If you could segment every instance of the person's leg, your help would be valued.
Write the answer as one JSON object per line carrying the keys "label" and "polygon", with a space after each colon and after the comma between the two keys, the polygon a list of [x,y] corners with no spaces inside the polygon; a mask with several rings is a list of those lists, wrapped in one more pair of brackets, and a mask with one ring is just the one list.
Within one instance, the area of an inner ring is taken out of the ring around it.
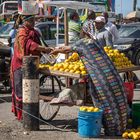
{"label": "person's leg", "polygon": [[19,69],[15,71],[14,74],[14,81],[15,95],[15,100],[16,98],[15,102],[17,114],[17,119],[20,120],[22,119],[22,71],[23,70]]}

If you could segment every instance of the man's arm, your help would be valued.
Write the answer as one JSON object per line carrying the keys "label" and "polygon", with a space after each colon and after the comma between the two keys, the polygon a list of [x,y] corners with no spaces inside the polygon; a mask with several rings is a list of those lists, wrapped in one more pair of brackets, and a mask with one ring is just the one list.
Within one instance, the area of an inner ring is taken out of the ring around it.
{"label": "man's arm", "polygon": [[112,34],[108,31],[106,31],[104,38],[105,38],[106,46],[112,46],[113,47]]}

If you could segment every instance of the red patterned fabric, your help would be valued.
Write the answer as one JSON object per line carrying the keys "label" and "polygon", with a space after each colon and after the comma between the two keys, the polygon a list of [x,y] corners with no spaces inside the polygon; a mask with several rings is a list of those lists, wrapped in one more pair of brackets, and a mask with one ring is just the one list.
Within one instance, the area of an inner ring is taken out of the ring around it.
{"label": "red patterned fabric", "polygon": [[14,46],[14,54],[12,62],[13,71],[14,71],[19,68],[21,68],[22,64],[22,60],[23,56],[31,54],[36,54],[35,48],[36,49],[40,43],[38,36],[39,36],[38,32],[33,29],[28,29],[27,27],[23,26],[23,27],[19,29],[18,34],[17,34]]}
{"label": "red patterned fabric", "polygon": [[33,29],[28,29],[28,28],[24,26],[20,28],[17,34],[14,46],[14,53],[11,64],[11,72],[12,90],[12,112],[14,113],[18,120],[21,120],[22,118],[22,59],[25,55],[29,55],[31,54],[35,55],[39,53],[36,52],[36,48],[41,44],[39,39],[39,35],[38,32]]}

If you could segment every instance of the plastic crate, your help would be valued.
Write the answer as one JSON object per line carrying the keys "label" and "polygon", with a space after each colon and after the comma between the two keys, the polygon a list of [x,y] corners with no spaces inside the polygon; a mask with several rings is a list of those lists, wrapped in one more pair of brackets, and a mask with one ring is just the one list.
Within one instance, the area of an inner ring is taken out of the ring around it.
{"label": "plastic crate", "polygon": [[132,117],[133,123],[133,127],[136,128],[139,126],[140,126],[140,101],[133,101],[132,104]]}

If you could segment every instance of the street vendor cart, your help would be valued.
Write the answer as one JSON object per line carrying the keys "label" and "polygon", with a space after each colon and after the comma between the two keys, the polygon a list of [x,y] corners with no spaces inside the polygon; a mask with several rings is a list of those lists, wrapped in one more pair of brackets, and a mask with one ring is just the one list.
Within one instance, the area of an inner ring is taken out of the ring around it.
{"label": "street vendor cart", "polygon": [[[51,111],[51,115],[50,112],[46,112],[51,109],[49,108],[52,107],[50,104],[48,104],[54,97],[53,95],[54,93],[52,94],[49,94],[49,96],[43,95],[41,93],[40,97],[41,101],[40,106],[40,113],[43,119],[48,120],[50,120],[54,118],[57,113],[59,109],[59,106],[54,106],[55,107],[55,111],[54,109],[52,113]],[[68,77],[73,79],[77,78],[75,79],[80,79],[86,76],[81,76],[81,74],[74,74],[65,72],[53,71],[50,70],[50,71],[43,69],[42,68],[41,73],[42,73],[46,75],[46,77],[50,77],[52,78],[51,82],[53,91],[55,90],[56,86],[55,87],[55,83],[58,83],[57,84],[59,88],[57,89],[59,93],[61,90],[61,86],[59,85],[61,85],[60,81],[55,77]],[[65,22],[65,44],[67,47],[68,43],[68,35],[67,28],[68,30],[67,25],[67,13],[65,10],[65,18],[64,16]],[[132,66],[134,67],[131,67],[127,68],[129,67],[122,69],[118,69],[118,72],[122,72],[131,71],[139,70],[140,68],[140,67]],[[84,104],[88,103],[87,102],[86,98],[87,100],[86,84],[85,85],[84,100]],[[67,6],[66,7],[66,8],[70,8],[71,5]],[[52,3],[52,5],[54,5],[57,3]],[[57,6],[62,6],[59,2],[59,5]],[[63,4],[63,8],[65,5],[66,4]],[[48,2],[45,4],[49,4],[49,2]],[[57,81],[55,82],[54,83],[54,80]],[[51,6],[51,3],[50,4]],[[97,72],[98,74],[98,71]],[[50,95],[51,95],[53,96],[51,96]],[[47,116],[48,115],[50,116]]]}
{"label": "street vendor cart", "polygon": [[[88,8],[89,9],[94,10],[94,6],[90,4],[82,2],[70,1],[43,1],[43,4],[49,6],[55,6],[57,9],[58,7],[57,14],[59,18],[59,10],[62,6],[64,9],[64,18],[65,34],[64,33],[65,41],[65,46],[68,46],[68,20],[67,11],[68,7],[70,9],[76,10],[76,11],[80,9],[84,9]],[[54,97],[49,97],[41,95],[40,96],[41,100],[42,99],[40,103],[40,113],[43,119],[46,120],[50,120],[54,118],[57,113],[59,109],[59,106],[50,106],[48,102],[43,102],[45,101],[49,101]],[[64,84],[63,84],[62,80],[58,79],[57,77],[63,76],[68,78],[70,76],[70,78],[79,78],[79,74],[78,76],[72,75],[68,73],[68,74],[60,75],[62,74],[56,73],[59,75],[54,75],[46,73],[46,72],[42,74],[46,74],[48,76],[44,76],[39,80],[41,81],[40,84],[43,85],[45,79],[47,81],[48,79],[52,82],[46,85],[51,85],[48,87],[51,87],[51,93],[55,93],[56,90],[57,92],[57,93],[61,91],[61,85],[66,85]],[[56,21],[57,23],[57,29],[56,42],[56,46],[60,45],[59,44],[59,19],[58,17]],[[50,112],[46,114],[45,111],[45,110],[49,110]],[[66,75],[70,75],[68,76]]]}
{"label": "street vendor cart", "polygon": [[[88,37],[86,38],[81,39],[74,44],[70,47],[66,47],[59,49],[58,48],[56,52],[62,52],[64,53],[69,52],[73,52],[72,56],[67,57],[66,63],[59,65],[59,69],[60,73],[58,72],[58,68],[54,68],[49,67],[49,74],[48,71],[43,71],[42,69],[42,73],[46,74],[46,75],[63,76],[80,79],[84,77],[84,84],[85,89],[83,93],[84,96],[83,101],[84,99],[83,105],[86,105],[89,100],[88,97],[87,99],[88,92],[91,98],[91,106],[94,106],[103,110],[103,124],[105,132],[105,135],[120,135],[125,131],[127,123],[127,98],[126,91],[123,85],[123,83],[119,74],[119,69],[121,73],[122,72],[125,71],[130,71],[139,69],[134,66],[133,65],[127,58],[117,50],[112,50],[111,49],[111,47],[105,46],[107,47],[102,48],[98,42],[89,38]],[[59,109],[57,109],[50,118],[52,119],[57,113]],[[48,97],[41,96],[39,97],[42,97],[43,101],[48,100]],[[76,60],[72,66],[71,67],[71,62],[68,61],[70,60]],[[66,68],[67,66],[70,70],[70,66],[74,71],[69,71],[68,69],[68,74]],[[65,37],[68,37],[67,30],[67,28],[65,28]],[[123,62],[125,66],[121,67],[127,69],[121,70],[120,69]],[[68,46],[68,41],[66,38],[65,46]],[[42,115],[43,109],[40,109],[42,112],[40,112],[42,118],[45,113]],[[113,55],[109,55],[106,53],[111,51]],[[85,76],[87,70],[88,77],[86,80]],[[65,23],[67,23],[67,18],[63,18],[65,19]],[[113,58],[118,58],[113,60],[112,56],[116,56]],[[80,60],[77,59],[77,56],[79,56]],[[51,99],[49,96],[49,99],[53,100],[53,96]],[[88,83],[86,86],[87,80],[88,78]],[[74,66],[75,63],[78,66]],[[80,91],[79,87],[77,89]],[[65,15],[66,17],[66,13],[65,11]],[[58,65],[54,65],[56,66],[58,67]],[[117,71],[117,67],[119,68]],[[77,54],[73,54],[76,53],[77,51]],[[132,67],[133,66],[133,68],[129,68]],[[54,72],[57,71],[56,73]]]}
{"label": "street vendor cart", "polygon": [[[47,92],[41,93],[40,94],[40,114],[43,120],[44,119],[45,121],[49,121],[53,119],[57,114],[60,108],[61,104],[57,105],[50,105],[50,101],[63,89],[65,88],[61,83],[61,79],[60,81],[59,77],[68,77],[72,79],[81,79],[87,77],[87,75],[74,74],[66,72],[54,71],[49,71],[48,69],[44,68],[45,69],[40,69],[40,71],[44,76],[45,74],[46,81],[48,80],[46,89],[47,88],[48,88]],[[128,68],[118,69],[118,72],[121,73],[136,71],[138,71],[140,70],[140,66],[135,66]],[[87,96],[86,83],[85,84],[84,101],[84,105],[89,105],[89,97],[87,100]],[[41,78],[40,81],[44,82],[43,78],[42,80]],[[140,81],[134,81],[137,83]],[[39,83],[42,84],[44,83]]]}

